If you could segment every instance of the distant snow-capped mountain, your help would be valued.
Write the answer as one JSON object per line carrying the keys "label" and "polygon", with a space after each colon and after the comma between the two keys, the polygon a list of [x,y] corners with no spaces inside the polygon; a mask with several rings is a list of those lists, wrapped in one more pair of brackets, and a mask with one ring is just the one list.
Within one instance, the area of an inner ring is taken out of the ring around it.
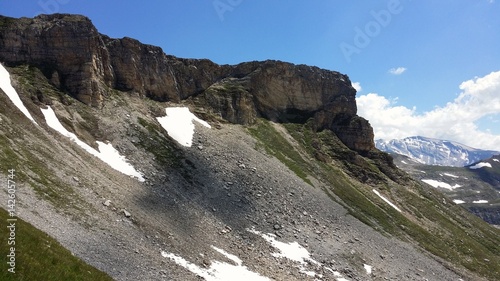
{"label": "distant snow-capped mountain", "polygon": [[453,166],[460,167],[472,164],[483,159],[489,158],[500,153],[499,151],[483,150],[474,148],[455,142],[418,136],[401,139],[395,139],[388,141],[380,139],[375,141],[376,147],[380,150],[391,153],[395,153],[407,156],[422,164],[446,166]]}

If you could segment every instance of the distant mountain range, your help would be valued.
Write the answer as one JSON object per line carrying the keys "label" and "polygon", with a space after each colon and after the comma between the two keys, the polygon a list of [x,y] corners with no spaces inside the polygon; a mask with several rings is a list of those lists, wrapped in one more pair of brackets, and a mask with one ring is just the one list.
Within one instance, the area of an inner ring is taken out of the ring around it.
{"label": "distant mountain range", "polygon": [[401,139],[394,139],[389,141],[380,139],[375,141],[375,146],[380,150],[391,153],[394,153],[406,156],[422,164],[432,165],[462,167],[466,166],[487,158],[500,154],[500,151],[484,150],[474,148],[455,142],[418,136],[414,136]]}

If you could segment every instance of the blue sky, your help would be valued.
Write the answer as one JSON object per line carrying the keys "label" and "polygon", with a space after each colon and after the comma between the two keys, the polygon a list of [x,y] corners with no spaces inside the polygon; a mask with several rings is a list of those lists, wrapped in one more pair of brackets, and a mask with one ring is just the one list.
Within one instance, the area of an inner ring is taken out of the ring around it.
{"label": "blue sky", "polygon": [[[420,0],[348,1],[320,0],[314,1],[218,0],[121,1],[73,0],[0,0],[0,14],[17,17],[56,12],[84,14],[90,18],[101,33],[118,38],[128,36],[149,44],[160,46],[169,55],[191,58],[207,58],[221,64],[235,64],[243,61],[273,59],[315,66],[344,73],[361,86],[358,96],[360,114],[370,120],[375,129],[376,137],[392,138],[419,134],[458,141],[474,147],[492,148],[500,150],[500,89],[496,75],[489,75],[500,71],[500,4],[492,0]],[[421,127],[439,123],[429,117],[438,115],[445,119],[449,115],[474,116],[469,119],[452,118],[440,128],[429,130]],[[489,85],[489,89],[478,91],[479,86],[459,88],[466,81],[480,81]],[[476,102],[477,107],[466,106],[464,95],[469,99],[483,98],[483,103]],[[484,112],[481,116],[462,113],[462,109]],[[394,113],[408,114],[396,125]],[[447,132],[454,124],[454,134]],[[410,124],[420,128],[408,129]],[[486,106],[493,108],[485,111]],[[492,101],[484,100],[488,96]],[[463,128],[456,127],[463,123]]]}

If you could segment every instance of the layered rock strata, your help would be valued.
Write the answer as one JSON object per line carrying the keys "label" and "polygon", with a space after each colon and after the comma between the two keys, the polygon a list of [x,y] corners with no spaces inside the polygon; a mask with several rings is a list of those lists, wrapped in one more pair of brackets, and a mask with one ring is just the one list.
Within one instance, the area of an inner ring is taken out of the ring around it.
{"label": "layered rock strata", "polygon": [[156,100],[177,102],[190,98],[202,99],[207,106],[230,122],[242,124],[252,124],[258,116],[279,122],[304,122],[312,119],[317,130],[331,129],[347,147],[360,152],[366,152],[374,149],[373,130],[367,120],[356,115],[355,90],[347,76],[337,72],[304,65],[298,65],[277,61],[249,62],[236,65],[219,65],[205,59],[183,59],[166,55],[160,47],[143,44],[131,38],[113,39],[99,33],[88,18],[77,15],[56,14],[17,19],[0,16],[0,61],[9,66],[28,64],[40,69],[53,85],[86,104],[98,107],[104,102],[108,93],[113,90],[129,92]]}

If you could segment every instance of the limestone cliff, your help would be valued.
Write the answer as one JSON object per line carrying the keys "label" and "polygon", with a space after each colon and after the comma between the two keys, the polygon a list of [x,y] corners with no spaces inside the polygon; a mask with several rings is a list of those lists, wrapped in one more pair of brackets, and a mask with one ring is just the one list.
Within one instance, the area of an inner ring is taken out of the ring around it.
{"label": "limestone cliff", "polygon": [[252,124],[258,116],[279,122],[304,122],[312,118],[316,130],[331,129],[347,147],[360,152],[367,152],[374,148],[373,131],[368,122],[356,114],[355,90],[347,76],[336,72],[303,65],[298,65],[277,61],[249,62],[236,65],[218,65],[208,60],[182,59],[166,55],[159,47],[143,44],[131,38],[113,39],[99,33],[90,20],[83,16],[60,14],[38,16],[32,19],[25,18],[17,19],[0,16],[0,61],[11,66],[27,64],[39,67],[53,85],[86,104],[99,107],[112,89],[138,94],[155,100],[177,102],[190,98],[196,99],[230,122],[244,124]]}

